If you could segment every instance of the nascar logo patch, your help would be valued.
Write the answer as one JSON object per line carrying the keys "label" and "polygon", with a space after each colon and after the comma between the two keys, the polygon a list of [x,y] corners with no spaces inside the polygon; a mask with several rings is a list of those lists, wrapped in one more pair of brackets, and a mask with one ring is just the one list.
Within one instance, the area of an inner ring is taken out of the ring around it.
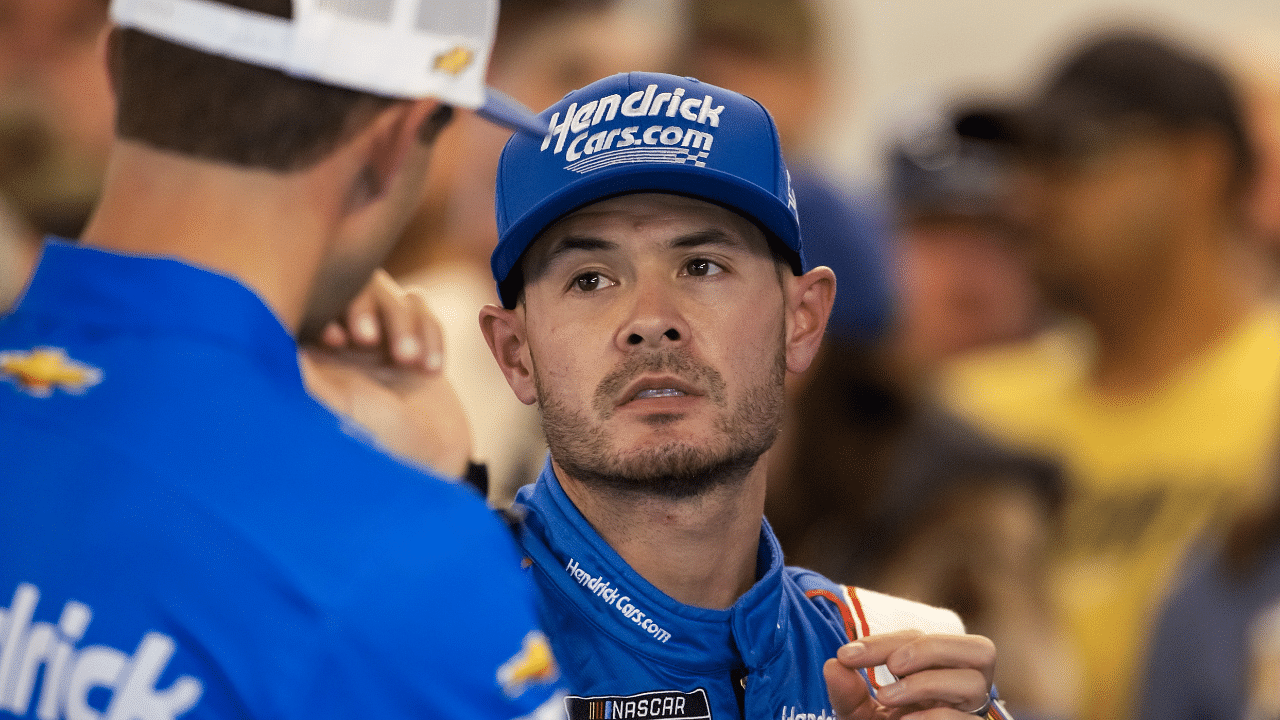
{"label": "nascar logo patch", "polygon": [[599,696],[591,697],[569,696],[565,698],[565,706],[569,720],[611,720],[625,718],[647,718],[653,720],[710,720],[711,716],[707,696],[704,689],[699,688],[691,692],[669,691],[655,691],[625,696]]}

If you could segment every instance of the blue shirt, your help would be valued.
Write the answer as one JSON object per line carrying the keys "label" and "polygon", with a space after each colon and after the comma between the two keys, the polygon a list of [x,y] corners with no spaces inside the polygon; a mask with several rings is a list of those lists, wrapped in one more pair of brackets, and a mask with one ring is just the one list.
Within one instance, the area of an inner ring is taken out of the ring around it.
{"label": "blue shirt", "polygon": [[527,579],[520,575],[511,537],[473,492],[401,465],[351,434],[305,392],[291,336],[256,295],[232,279],[168,259],[133,257],[51,242],[22,303],[0,328],[0,716],[109,720],[188,718],[513,718],[558,705]]}
{"label": "blue shirt", "polygon": [[781,549],[767,523],[762,523],[755,584],[728,610],[704,609],[677,602],[640,576],[596,532],[566,496],[548,462],[536,484],[520,489],[515,506],[524,515],[519,538],[542,598],[541,617],[572,694],[566,701],[570,719],[645,717],[655,720],[748,718],[821,720],[833,717],[821,668],[841,645],[870,633],[919,626],[928,630],[964,631],[954,613],[834,583],[810,571],[783,566]]}
{"label": "blue shirt", "polygon": [[1143,720],[1239,720],[1274,716],[1280,696],[1280,685],[1276,681],[1280,667],[1280,544],[1272,537],[1251,567],[1236,574],[1227,566],[1218,547],[1208,542],[1183,568],[1184,575],[1155,624],[1147,661],[1146,676],[1135,714]]}

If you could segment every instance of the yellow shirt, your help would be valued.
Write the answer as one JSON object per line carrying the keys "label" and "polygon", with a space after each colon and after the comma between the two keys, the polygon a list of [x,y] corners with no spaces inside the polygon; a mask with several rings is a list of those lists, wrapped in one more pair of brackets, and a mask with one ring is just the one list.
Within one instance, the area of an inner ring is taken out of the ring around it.
{"label": "yellow shirt", "polygon": [[1241,504],[1259,497],[1280,435],[1280,308],[1268,307],[1252,314],[1224,342],[1192,361],[1163,388],[1146,396],[1121,402],[1097,395],[1087,381],[1091,355],[1088,334],[1081,327],[1059,329],[1021,346],[984,353],[961,362],[947,375],[941,392],[952,407],[1011,444],[1054,456],[1063,462],[1068,482],[1068,495],[1051,578],[1063,622],[1077,646],[1083,668],[1083,718],[1113,720],[1131,717],[1150,625],[1190,543],[1209,525],[1219,526]]}

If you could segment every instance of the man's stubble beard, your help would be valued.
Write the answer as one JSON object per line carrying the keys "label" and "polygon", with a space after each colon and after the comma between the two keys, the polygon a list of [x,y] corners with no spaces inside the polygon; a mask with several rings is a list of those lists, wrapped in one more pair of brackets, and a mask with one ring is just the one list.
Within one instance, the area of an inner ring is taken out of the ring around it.
{"label": "man's stubble beard", "polygon": [[[534,375],[543,428],[552,457],[571,478],[599,491],[677,500],[696,497],[721,486],[741,482],[777,437],[782,419],[786,362],[784,349],[780,341],[770,374],[762,383],[748,389],[731,410],[720,415],[715,422],[716,438],[708,447],[698,447],[676,438],[662,445],[635,450],[615,449],[612,436],[602,423],[612,415],[616,394],[642,372],[667,372],[694,383],[705,391],[707,400],[728,411],[724,380],[718,371],[692,358],[682,349],[632,355],[599,383],[592,406],[596,420],[548,395],[534,364]],[[677,422],[676,416],[656,415],[649,421],[653,426]]]}

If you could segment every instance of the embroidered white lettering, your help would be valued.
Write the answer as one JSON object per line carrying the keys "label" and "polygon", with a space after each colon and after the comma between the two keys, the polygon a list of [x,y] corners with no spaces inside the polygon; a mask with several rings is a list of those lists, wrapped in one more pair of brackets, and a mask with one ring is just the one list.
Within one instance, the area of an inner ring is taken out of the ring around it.
{"label": "embroidered white lettering", "polygon": [[614,608],[652,637],[660,642],[666,643],[671,637],[671,633],[663,628],[648,617],[647,613],[632,603],[630,596],[623,594],[602,576],[595,576],[583,569],[575,559],[570,558],[565,568],[570,577],[581,586]]}
{"label": "embroidered white lettering", "polygon": [[660,114],[662,111],[662,105],[672,98],[672,93],[663,92],[656,95],[649,111],[647,115],[654,116]]}
{"label": "embroidered white lettering", "polygon": [[628,96],[621,106],[621,111],[624,116],[633,117],[644,116],[648,114],[650,104],[657,88],[657,84],[650,84],[644,92],[638,91],[634,92]]}
{"label": "embroidered white lettering", "polygon": [[700,110],[697,121],[700,124],[706,124],[709,120],[711,127],[718,127],[719,123],[719,115],[724,109],[724,105],[712,109],[713,98],[709,95],[706,95]]}
{"label": "embroidered white lettering", "polygon": [[592,120],[598,101],[591,101],[580,107],[577,112],[572,115],[573,119],[570,128],[570,132],[579,133],[593,125]]}
{"label": "embroidered white lettering", "polygon": [[680,106],[681,102],[680,102],[685,92],[684,88],[676,88],[673,92],[672,97],[666,113],[666,117],[674,117]]}
{"label": "embroidered white lettering", "polygon": [[603,121],[611,121],[615,118],[621,102],[621,96],[617,94],[613,94],[600,99],[599,104],[592,120],[592,125],[596,125]]}
{"label": "embroidered white lettering", "polygon": [[572,119],[577,108],[577,103],[572,103],[566,112],[564,123],[559,123],[560,113],[554,113],[550,121],[548,134],[545,138],[541,147],[541,151],[545,151],[548,147],[553,136],[557,138],[556,144],[553,154],[559,154],[563,149]]}
{"label": "embroidered white lettering", "polygon": [[693,111],[703,103],[702,99],[694,98],[688,98],[681,103],[679,109],[680,115],[691,122],[696,122],[698,118],[698,114]]}
{"label": "embroidered white lettering", "polygon": [[[669,92],[658,92],[657,84],[649,84],[644,91],[634,91],[625,98],[616,93],[583,103],[572,102],[565,111],[553,114],[541,146],[542,152],[551,149],[554,137],[553,154],[565,153],[565,159],[570,163],[608,150],[625,148],[635,145],[682,147],[709,152],[713,137],[711,133],[680,126],[653,125],[641,130],[641,125],[591,131],[596,125],[616,120],[619,114],[628,117],[661,116],[672,118],[679,116],[690,123],[718,127],[725,105],[715,105],[710,94],[699,98],[685,98],[685,88],[675,88]],[[633,157],[654,157],[644,153]]]}
{"label": "embroidered white lettering", "polygon": [[[0,662],[0,709],[22,716],[28,714],[40,668],[45,668],[35,715],[41,720],[172,720],[193,708],[202,696],[203,684],[192,676],[179,677],[165,690],[154,687],[176,649],[171,637],[157,632],[147,632],[131,657],[109,646],[95,645],[75,649],[93,616],[90,608],[73,600],[66,602],[57,625],[32,621],[40,590],[26,582],[18,587],[8,610],[0,607],[0,632],[3,636]],[[99,687],[111,691],[106,713],[100,713],[89,704],[89,696]]]}

